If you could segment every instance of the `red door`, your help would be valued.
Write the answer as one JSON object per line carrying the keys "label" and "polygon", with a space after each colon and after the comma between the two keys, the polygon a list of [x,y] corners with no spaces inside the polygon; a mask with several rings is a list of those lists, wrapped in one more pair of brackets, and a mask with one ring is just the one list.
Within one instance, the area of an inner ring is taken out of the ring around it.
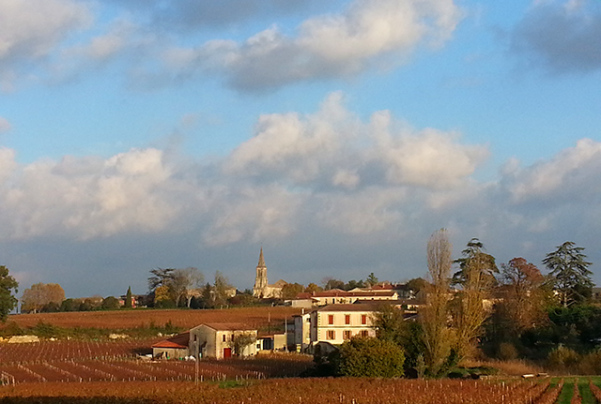
{"label": "red door", "polygon": [[231,348],[224,348],[223,355],[224,359],[232,358],[231,357],[232,355]]}

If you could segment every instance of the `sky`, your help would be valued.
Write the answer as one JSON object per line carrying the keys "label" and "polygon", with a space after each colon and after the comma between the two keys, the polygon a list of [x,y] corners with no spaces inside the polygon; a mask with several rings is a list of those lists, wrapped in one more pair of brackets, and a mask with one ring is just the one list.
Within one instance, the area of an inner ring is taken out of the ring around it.
{"label": "sky", "polygon": [[470,238],[477,237],[500,264],[520,256],[544,269],[543,257],[567,240],[585,248],[596,283],[601,283],[601,30],[601,0],[476,1],[472,0],[101,0],[0,0],[0,261],[20,283],[20,293],[34,283],[61,283],[68,297],[123,295],[130,285],[134,293],[146,293],[150,269],[197,267],[209,282],[219,270],[240,290],[252,287],[261,246],[264,250],[269,280],[320,284],[324,278],[365,279],[372,271],[380,280],[403,281],[427,274],[426,245],[432,233],[446,227],[457,259]]}

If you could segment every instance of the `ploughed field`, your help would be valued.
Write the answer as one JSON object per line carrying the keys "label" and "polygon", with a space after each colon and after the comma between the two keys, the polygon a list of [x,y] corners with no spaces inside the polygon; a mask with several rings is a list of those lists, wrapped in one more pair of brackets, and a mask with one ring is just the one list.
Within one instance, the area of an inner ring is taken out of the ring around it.
{"label": "ploughed field", "polygon": [[179,309],[167,310],[142,309],[109,311],[71,312],[28,314],[10,315],[7,323],[0,328],[7,327],[12,321],[22,328],[32,327],[41,322],[48,323],[58,327],[71,328],[78,327],[85,328],[128,329],[153,325],[161,326],[170,321],[174,326],[189,329],[203,323],[216,323],[229,322],[244,323],[250,326],[264,327],[270,324],[283,324],[284,319],[301,312],[299,309],[288,307],[252,307],[248,308],[237,308],[206,310],[183,310]]}
{"label": "ploughed field", "polygon": [[533,382],[518,380],[505,382],[495,381],[451,380],[424,380],[345,378],[305,379],[295,379],[239,380],[235,382],[196,383],[190,382],[145,382],[133,381],[126,383],[87,382],[77,383],[32,383],[0,388],[0,403],[56,402],[81,404],[86,403],[177,403],[222,404],[261,403],[265,404],[298,403],[327,404],[335,403],[362,404],[382,404],[386,403],[417,404],[439,403],[444,404],[540,404],[562,402],[596,403],[585,378],[578,381],[583,396],[576,396],[573,379],[563,383],[544,381]]}

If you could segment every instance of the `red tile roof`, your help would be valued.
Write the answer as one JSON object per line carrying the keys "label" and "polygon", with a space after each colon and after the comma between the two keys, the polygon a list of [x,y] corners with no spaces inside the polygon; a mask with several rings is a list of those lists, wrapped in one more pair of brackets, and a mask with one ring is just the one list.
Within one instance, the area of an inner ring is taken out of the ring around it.
{"label": "red tile roof", "polygon": [[189,340],[189,332],[184,332],[186,333],[179,334],[167,339],[152,345],[152,348],[167,348],[184,349],[188,348]]}

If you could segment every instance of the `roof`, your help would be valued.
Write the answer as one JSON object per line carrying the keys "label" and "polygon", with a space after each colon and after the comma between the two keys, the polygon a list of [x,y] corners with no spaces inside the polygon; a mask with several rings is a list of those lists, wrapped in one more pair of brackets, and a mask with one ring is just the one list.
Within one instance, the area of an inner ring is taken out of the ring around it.
{"label": "roof", "polygon": [[261,246],[259,261],[257,267],[266,267],[264,259],[262,247]]}
{"label": "roof", "polygon": [[334,297],[380,297],[385,296],[392,297],[397,293],[393,290],[385,290],[356,292],[346,291],[338,289],[333,289],[327,291],[308,293],[310,292],[305,292],[297,294],[297,299],[303,299]]}
{"label": "roof", "polygon": [[350,304],[335,304],[324,306],[315,310],[318,312],[361,312],[378,311],[382,305],[382,302],[376,302],[378,303]]}
{"label": "roof", "polygon": [[184,349],[188,349],[189,339],[189,332],[184,332],[186,333],[179,334],[167,339],[152,345],[152,348],[167,348]]}
{"label": "roof", "polygon": [[257,330],[257,327],[250,326],[246,324],[242,323],[229,323],[226,322],[222,323],[206,323],[200,324],[211,328],[217,331],[238,331],[242,330],[246,331]]}

